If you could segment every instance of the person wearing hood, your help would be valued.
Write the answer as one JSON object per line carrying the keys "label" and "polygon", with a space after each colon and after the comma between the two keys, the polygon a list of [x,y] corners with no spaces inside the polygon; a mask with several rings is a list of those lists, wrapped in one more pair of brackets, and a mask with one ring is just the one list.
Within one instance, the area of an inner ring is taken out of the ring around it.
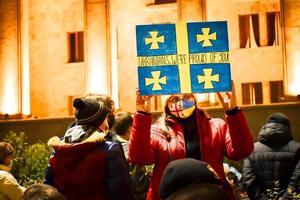
{"label": "person wearing hood", "polygon": [[0,142],[0,199],[3,200],[19,200],[20,198],[23,194],[26,189],[26,188],[21,186],[9,171],[12,169],[13,159],[14,148],[8,143],[6,142]]}
{"label": "person wearing hood", "polygon": [[75,114],[76,124],[68,128],[62,140],[57,137],[49,138],[48,145],[53,147],[55,153],[50,157],[48,167],[46,171],[45,183],[53,186],[69,200],[94,200],[99,199],[104,200],[112,199],[116,200],[119,199],[132,200],[133,196],[127,166],[123,154],[122,147],[119,143],[105,140],[105,137],[108,130],[107,117],[109,110],[104,101],[98,100],[92,100],[77,98],[72,102],[75,109]]}
{"label": "person wearing hood", "polygon": [[277,199],[281,198],[286,199],[294,199],[290,196],[297,191],[300,177],[300,143],[293,140],[290,121],[283,113],[273,113],[268,118],[266,124],[263,125],[259,132],[257,140],[258,140],[255,144],[253,153],[243,161],[243,183],[248,195],[251,200],[258,199]]}
{"label": "person wearing hood", "polygon": [[166,97],[163,116],[159,123],[150,124],[152,120],[151,109],[151,96],[141,96],[137,89],[136,98],[136,111],[134,118],[132,130],[129,143],[129,159],[133,164],[142,165],[149,165],[154,164],[153,174],[147,196],[147,200],[159,200],[159,186],[163,172],[170,161],[185,158],[192,158],[206,162],[215,170],[222,181],[223,185],[234,200],[233,194],[225,176],[222,163],[225,156],[233,160],[239,160],[243,159],[251,153],[253,149],[253,140],[242,110],[236,104],[236,99],[233,81],[232,83],[232,93],[226,93],[227,99],[221,93],[217,93],[225,111],[226,122],[222,119],[209,117],[208,114],[201,109],[197,108],[195,95],[191,94],[185,94],[171,95]]}

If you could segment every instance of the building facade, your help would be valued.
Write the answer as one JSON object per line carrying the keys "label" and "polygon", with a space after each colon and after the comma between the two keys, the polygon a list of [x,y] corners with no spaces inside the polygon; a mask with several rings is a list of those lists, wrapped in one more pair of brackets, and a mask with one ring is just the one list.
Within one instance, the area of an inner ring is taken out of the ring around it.
{"label": "building facade", "polygon": [[[43,0],[0,0],[0,116],[5,118],[15,116],[31,116],[39,118],[50,117],[64,117],[72,114],[72,100],[76,97],[88,93],[96,93],[107,94],[112,96],[118,108],[134,112],[135,108],[135,92],[137,85],[137,69],[135,31],[135,26],[142,24],[171,23],[201,21],[228,21],[231,71],[232,78],[235,82],[239,105],[262,105],[296,100],[300,93],[300,38],[300,0],[164,0]],[[218,106],[215,94],[198,94],[199,104],[203,106]],[[153,106],[156,111],[161,109],[160,98],[156,96]]]}

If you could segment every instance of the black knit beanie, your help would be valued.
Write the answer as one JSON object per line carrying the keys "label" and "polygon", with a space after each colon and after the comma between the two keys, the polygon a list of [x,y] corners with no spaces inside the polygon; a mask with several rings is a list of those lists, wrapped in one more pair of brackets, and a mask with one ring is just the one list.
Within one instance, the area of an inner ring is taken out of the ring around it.
{"label": "black knit beanie", "polygon": [[159,192],[160,198],[164,199],[168,197],[175,192],[192,184],[205,183],[219,184],[221,180],[219,180],[211,169],[209,169],[208,164],[202,161],[190,158],[184,158],[186,159],[181,159],[170,162],[167,166],[163,173],[160,184],[159,188]]}
{"label": "black knit beanie", "polygon": [[80,98],[76,98],[73,102],[73,105],[76,110],[75,111],[76,124],[79,125],[85,125],[92,126],[96,128],[103,123],[108,114],[109,110],[105,105],[103,101],[89,100],[85,100]]}
{"label": "black knit beanie", "polygon": [[280,113],[274,113],[270,115],[267,120],[267,123],[273,122],[276,123],[280,123],[288,127],[292,126],[290,124],[290,123],[289,119],[284,114]]}

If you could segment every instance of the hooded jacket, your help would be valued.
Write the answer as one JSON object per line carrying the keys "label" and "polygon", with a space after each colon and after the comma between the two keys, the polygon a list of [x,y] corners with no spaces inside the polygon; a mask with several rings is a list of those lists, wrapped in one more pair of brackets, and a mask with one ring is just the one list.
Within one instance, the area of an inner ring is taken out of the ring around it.
{"label": "hooded jacket", "polygon": [[[133,199],[129,176],[126,164],[123,158],[121,146],[119,143],[104,141],[105,134],[95,131],[88,138],[81,142],[71,143],[65,143],[60,141],[58,137],[51,138],[48,143],[55,150],[53,155],[49,161],[49,166],[46,172],[46,179],[45,183],[52,185],[58,189],[68,200],[91,200],[124,199],[129,200]],[[78,133],[81,126],[75,126],[71,128]],[[76,139],[77,137],[73,138],[69,137],[69,140]],[[68,136],[72,135],[68,129]]]}
{"label": "hooded jacket", "polygon": [[269,195],[274,195],[274,189],[277,188],[280,196],[282,196],[286,191],[288,187],[296,188],[300,177],[300,143],[295,142],[292,137],[289,125],[269,120],[261,129],[258,136],[258,140],[255,144],[254,150],[252,154],[244,160],[243,171],[243,182],[250,199],[259,199],[270,198],[275,199],[276,197]]}
{"label": "hooded jacket", "polygon": [[[166,135],[160,123],[151,125],[151,115],[143,113],[135,113],[134,120],[129,145],[129,160],[135,164],[144,165],[155,164],[153,174],[149,190],[147,195],[147,199],[159,199],[159,193],[158,189],[163,172],[169,162],[173,160],[181,159],[186,157],[183,128],[180,123],[176,123],[175,121],[169,121],[168,123],[170,127],[169,134]],[[196,109],[196,117],[197,129],[199,137],[201,160],[207,162],[217,172],[223,183],[227,184],[223,168],[223,155],[233,160],[239,160],[249,155],[253,149],[253,141],[245,118],[242,111],[240,110],[233,115],[226,115],[226,124],[224,120],[217,118],[208,118],[202,110]]]}

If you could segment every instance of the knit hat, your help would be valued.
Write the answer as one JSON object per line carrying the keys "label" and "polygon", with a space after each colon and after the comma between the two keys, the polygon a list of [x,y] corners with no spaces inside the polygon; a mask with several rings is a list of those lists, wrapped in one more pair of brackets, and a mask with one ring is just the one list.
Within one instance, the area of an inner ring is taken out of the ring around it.
{"label": "knit hat", "polygon": [[87,125],[95,127],[99,127],[103,122],[107,116],[109,111],[109,110],[105,105],[103,101],[90,100],[90,99],[85,100],[83,99],[77,98],[73,100],[73,105],[76,110],[75,111],[76,124],[79,125]]}
{"label": "knit hat", "polygon": [[160,198],[165,199],[173,193],[181,189],[193,184],[204,183],[208,183],[219,184],[220,182],[215,173],[209,165],[205,162],[190,158],[184,158],[186,159],[181,159],[173,161],[169,163],[163,173],[160,184],[159,190]]}
{"label": "knit hat", "polygon": [[284,114],[280,113],[274,113],[270,115],[267,120],[267,123],[273,122],[276,123],[280,123],[288,127],[292,126],[290,124],[290,123],[289,119]]}

